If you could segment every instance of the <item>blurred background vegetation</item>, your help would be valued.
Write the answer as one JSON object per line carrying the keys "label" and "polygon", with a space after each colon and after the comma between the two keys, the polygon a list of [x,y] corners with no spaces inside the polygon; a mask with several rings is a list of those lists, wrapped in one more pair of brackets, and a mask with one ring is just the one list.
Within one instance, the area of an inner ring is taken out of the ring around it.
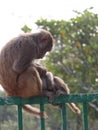
{"label": "blurred background vegetation", "polygon": [[[45,29],[51,32],[53,36],[54,40],[54,46],[52,52],[46,55],[46,57],[41,62],[45,67],[55,75],[61,77],[68,85],[72,93],[76,94],[77,93],[97,93],[98,91],[98,14],[92,13],[91,8],[87,9],[82,12],[74,11],[77,13],[77,17],[73,18],[68,21],[64,20],[59,20],[51,19],[53,20],[41,19],[37,20],[36,23],[37,27],[40,28]],[[1,106],[0,109],[0,126],[1,130],[17,130],[17,110],[15,106]],[[46,105],[45,109],[49,117],[46,121],[46,130],[61,130],[61,111],[49,105]],[[67,108],[67,118],[68,130],[83,130],[82,115],[82,113],[80,116],[76,115]],[[91,102],[93,103],[88,103],[89,118],[89,130],[98,130],[98,103],[96,102]],[[32,130],[34,129],[39,130],[40,126],[40,120],[26,113],[23,113],[23,116],[24,130]],[[21,29],[25,33],[33,31],[33,29],[29,28],[28,25],[24,25]],[[4,96],[3,92],[1,90],[0,95]],[[82,109],[81,103],[77,105]]]}

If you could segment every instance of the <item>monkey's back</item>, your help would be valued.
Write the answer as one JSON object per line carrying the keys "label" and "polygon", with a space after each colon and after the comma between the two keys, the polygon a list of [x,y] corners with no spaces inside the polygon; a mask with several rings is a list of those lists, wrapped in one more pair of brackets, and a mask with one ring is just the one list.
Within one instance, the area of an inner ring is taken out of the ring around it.
{"label": "monkey's back", "polygon": [[26,36],[27,35],[21,35],[19,36],[15,38],[14,38],[7,43],[2,49],[0,53],[0,77],[4,80],[5,84],[7,81],[7,84],[9,84],[10,78],[13,82],[14,80],[15,79],[17,74],[16,73],[13,69],[13,63],[16,62],[14,61],[18,59],[22,52],[24,48],[27,48],[23,45],[28,41],[29,43],[29,41]]}
{"label": "monkey's back", "polygon": [[[41,82],[38,78],[37,80],[36,76],[33,74],[36,73],[34,69],[30,69],[33,71],[31,71],[27,68],[26,70],[25,68],[25,73],[29,73],[27,74],[25,74],[25,78],[26,79],[22,79],[22,82],[16,80],[19,79],[19,80],[22,78],[19,78],[20,76],[20,74],[23,78],[24,76],[21,75],[21,71],[20,73],[16,72],[13,68],[13,65],[17,59],[22,59],[18,61],[20,61],[22,66],[25,65],[24,58],[25,57],[27,61],[26,62],[28,66],[27,66],[28,68],[31,62],[30,60],[27,60],[32,58],[30,54],[32,53],[34,49],[34,46],[32,46],[31,39],[25,36],[21,36],[14,39],[13,39],[5,45],[1,51],[0,56],[0,82],[3,87],[7,93],[8,95],[15,96],[20,96],[24,97],[25,93],[27,93],[26,96],[27,97],[34,95],[35,96],[41,94],[41,86],[38,84],[41,84]],[[28,54],[29,50],[31,51],[29,55],[25,55]],[[32,83],[31,85],[29,82],[29,80]],[[23,89],[25,89],[25,92],[23,92]],[[28,88],[31,89],[29,92]],[[35,90],[35,92],[32,91]],[[28,94],[27,92],[28,89]],[[35,78],[33,77],[35,76]],[[38,74],[37,75],[38,77]],[[20,86],[19,84],[20,83]]]}
{"label": "monkey's back", "polygon": [[4,88],[6,90],[12,91],[12,89],[15,89],[16,85],[16,79],[17,75],[15,71],[13,71],[12,66],[15,58],[17,58],[18,50],[17,51],[17,55],[14,47],[14,40],[6,44],[3,48],[0,53],[0,82],[1,84]]}

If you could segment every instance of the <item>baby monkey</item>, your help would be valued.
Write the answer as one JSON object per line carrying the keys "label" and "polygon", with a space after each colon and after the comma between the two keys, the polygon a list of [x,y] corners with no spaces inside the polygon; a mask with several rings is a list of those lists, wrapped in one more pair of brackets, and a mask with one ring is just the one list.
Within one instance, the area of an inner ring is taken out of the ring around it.
{"label": "baby monkey", "polygon": [[[40,76],[42,80],[42,85],[43,89],[42,91],[42,95],[45,96],[49,97],[50,104],[51,103],[52,103],[54,99],[53,97],[56,96],[64,95],[66,94],[70,94],[70,91],[67,85],[62,79],[56,76],[52,76],[54,75],[50,72],[48,72],[46,68],[38,64],[33,64],[38,71]],[[70,107],[72,111],[78,114],[82,113],[81,112],[79,108],[73,103],[68,103],[66,104]],[[59,104],[53,104],[51,105],[58,106],[60,108],[61,108],[63,107]]]}

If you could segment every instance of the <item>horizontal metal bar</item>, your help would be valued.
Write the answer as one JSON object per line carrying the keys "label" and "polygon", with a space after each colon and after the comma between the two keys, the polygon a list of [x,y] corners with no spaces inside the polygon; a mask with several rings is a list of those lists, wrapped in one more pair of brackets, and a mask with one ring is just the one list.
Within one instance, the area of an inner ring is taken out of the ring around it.
{"label": "horizontal metal bar", "polygon": [[[81,102],[79,103],[83,102],[87,102],[98,101],[98,93],[95,93],[91,94],[77,94],[63,95],[58,97],[54,96],[54,100],[53,103],[55,104],[60,103],[75,102]],[[42,103],[47,104],[49,103],[49,101],[47,97],[42,97],[44,98],[40,97],[34,97],[28,98],[24,99],[26,98],[14,97],[0,97],[0,105],[6,105],[4,104],[9,105],[18,105],[22,104],[20,105],[27,104],[38,104]]]}

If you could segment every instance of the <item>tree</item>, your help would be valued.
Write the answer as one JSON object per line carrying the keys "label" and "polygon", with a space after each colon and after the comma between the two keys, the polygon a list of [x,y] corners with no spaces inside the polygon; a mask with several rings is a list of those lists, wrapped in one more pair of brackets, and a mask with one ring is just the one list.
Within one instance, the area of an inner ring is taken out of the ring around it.
{"label": "tree", "polygon": [[26,25],[24,25],[21,29],[22,31],[26,33],[31,32],[32,29],[30,28]]}
{"label": "tree", "polygon": [[74,92],[94,92],[97,90],[98,82],[98,57],[97,53],[98,53],[98,14],[91,13],[90,11],[86,10],[83,13],[77,12],[78,16],[75,18],[70,19],[69,21],[61,20],[53,20],[49,21],[45,19],[41,19],[36,22],[39,28],[43,28],[48,30],[52,33],[55,40],[55,45],[54,50],[50,53],[45,62],[46,62],[46,66],[51,70],[52,70],[55,75],[58,75],[66,81]]}

